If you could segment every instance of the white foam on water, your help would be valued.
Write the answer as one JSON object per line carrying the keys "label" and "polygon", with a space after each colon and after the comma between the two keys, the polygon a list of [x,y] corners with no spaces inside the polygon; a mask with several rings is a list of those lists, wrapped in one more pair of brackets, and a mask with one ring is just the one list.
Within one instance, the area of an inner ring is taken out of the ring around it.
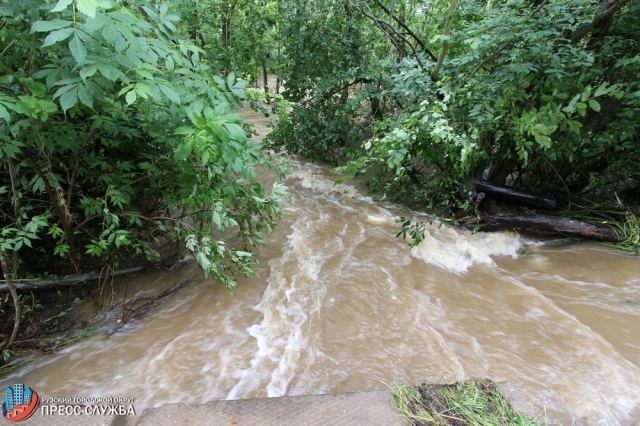
{"label": "white foam on water", "polygon": [[[288,183],[292,195],[283,205],[288,213],[269,239],[270,247],[258,252],[269,278],[258,285],[242,281],[232,303],[210,293],[216,284],[202,282],[197,290],[190,285],[149,317],[111,338],[96,335],[8,374],[7,382],[20,380],[43,392],[88,396],[120,395],[136,397],[136,411],[169,403],[200,403],[211,400],[383,389],[380,380],[391,383],[396,376],[410,383],[437,382],[445,372],[448,378],[484,377],[513,381],[540,406],[546,406],[553,416],[566,414],[578,424],[625,425],[640,424],[640,365],[624,358],[606,326],[598,334],[565,309],[574,303],[586,311],[590,305],[631,316],[619,322],[630,330],[640,313],[636,264],[629,260],[629,272],[607,282],[606,273],[592,275],[600,263],[581,274],[567,274],[563,262],[569,252],[578,268],[584,262],[599,261],[590,251],[602,252],[602,269],[612,268],[605,257],[613,255],[605,246],[579,245],[560,249],[534,247],[545,244],[510,233],[472,234],[447,227],[428,226],[424,243],[410,251],[405,241],[393,238],[400,228],[395,219],[401,216],[427,221],[430,217],[400,206],[376,204],[358,191],[358,185],[336,185],[327,167],[293,161]],[[509,268],[494,267],[495,256],[515,256],[524,247],[534,254],[506,264]],[[191,278],[200,277],[194,262],[173,272]],[[637,340],[621,336],[622,344],[639,350]],[[545,281],[544,292],[533,285]],[[465,275],[475,265],[484,267]],[[557,291],[570,286],[572,293]]]}
{"label": "white foam on water", "polygon": [[372,197],[362,195],[354,186],[346,184],[335,184],[336,176],[325,176],[326,170],[319,166],[301,168],[295,170],[286,177],[289,179],[300,179],[302,187],[316,191],[325,194],[332,194],[347,198],[357,199],[370,202],[373,202]]}
{"label": "white foam on water", "polygon": [[425,262],[455,273],[465,273],[473,264],[496,265],[491,257],[496,255],[517,257],[518,251],[522,244],[518,234],[505,232],[497,233],[480,233],[474,234],[464,231],[456,230],[448,226],[444,225],[440,227],[430,226],[425,229],[425,238],[420,244],[411,250],[412,256]]}
{"label": "white foam on water", "polygon": [[382,212],[378,214],[366,214],[365,219],[368,224],[380,226],[382,225],[387,226],[393,226],[397,227],[399,226],[396,222],[396,217],[392,216],[392,215],[385,211],[388,214],[382,214]]}
{"label": "white foam on water", "polygon": [[[320,226],[325,219],[323,216],[314,220],[308,217],[301,218],[292,226],[293,232],[289,235],[287,248],[281,257],[273,259],[269,262],[271,273],[268,286],[261,301],[254,309],[264,312],[261,324],[254,324],[247,332],[256,339],[258,347],[249,369],[240,373],[240,380],[228,395],[226,399],[233,399],[264,386],[265,379],[262,374],[259,380],[255,380],[259,371],[271,370],[265,389],[269,397],[285,396],[289,385],[298,372],[300,358],[304,352],[308,363],[322,354],[316,351],[308,350],[309,339],[314,337],[310,330],[309,323],[318,314],[326,292],[326,288],[319,279],[321,270],[329,255],[315,251],[309,245],[308,237],[315,227]],[[330,253],[343,249],[341,239],[334,238],[326,242],[333,246],[333,250],[326,250]]]}

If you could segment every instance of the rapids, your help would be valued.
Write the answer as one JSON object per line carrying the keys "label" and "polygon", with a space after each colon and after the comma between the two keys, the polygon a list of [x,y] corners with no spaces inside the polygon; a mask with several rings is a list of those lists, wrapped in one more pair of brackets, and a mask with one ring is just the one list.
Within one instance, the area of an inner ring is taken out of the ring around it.
{"label": "rapids", "polygon": [[[241,279],[233,297],[220,285],[204,280],[193,262],[171,272],[155,270],[127,278],[136,289],[173,284],[186,277],[192,282],[148,317],[109,338],[101,332],[53,355],[40,357],[2,380],[7,383],[19,380],[46,396],[134,396],[136,411],[169,403],[202,403],[210,400],[379,390],[398,381],[412,384],[488,377],[496,381],[512,381],[551,424],[628,425],[640,423],[640,260],[600,244],[586,243],[552,248],[514,233],[475,234],[436,224],[428,228],[425,242],[411,250],[405,241],[394,238],[400,226],[394,222],[400,216],[422,216],[400,206],[376,203],[352,185],[336,185],[329,168],[290,158],[291,169],[284,184],[291,188],[284,219],[268,238],[268,247],[258,249],[260,279]],[[266,120],[257,113],[244,112],[264,136]],[[265,175],[266,186],[274,179]]]}

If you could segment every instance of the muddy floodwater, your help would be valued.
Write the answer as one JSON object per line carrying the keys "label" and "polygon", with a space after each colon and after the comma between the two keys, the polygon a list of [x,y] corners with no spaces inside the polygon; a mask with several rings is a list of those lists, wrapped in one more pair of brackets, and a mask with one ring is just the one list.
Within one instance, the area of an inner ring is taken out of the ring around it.
{"label": "muddy floodwater", "polygon": [[[133,289],[172,285],[187,277],[191,283],[144,319],[109,337],[101,332],[54,355],[40,357],[2,381],[24,383],[46,396],[135,396],[136,411],[169,403],[202,403],[211,400],[381,390],[399,380],[410,384],[480,378],[513,382],[551,424],[640,425],[640,260],[600,244],[589,243],[552,247],[514,233],[470,233],[434,223],[420,246],[411,250],[405,241],[396,238],[398,216],[421,217],[399,206],[376,203],[351,185],[336,185],[329,168],[293,159],[285,183],[291,189],[284,218],[268,239],[268,247],[258,249],[260,279],[241,279],[232,297],[221,285],[204,280],[193,262],[170,271],[154,270],[128,278]],[[266,120],[260,114],[244,112],[264,135]],[[273,178],[265,176],[265,184],[270,185]]]}

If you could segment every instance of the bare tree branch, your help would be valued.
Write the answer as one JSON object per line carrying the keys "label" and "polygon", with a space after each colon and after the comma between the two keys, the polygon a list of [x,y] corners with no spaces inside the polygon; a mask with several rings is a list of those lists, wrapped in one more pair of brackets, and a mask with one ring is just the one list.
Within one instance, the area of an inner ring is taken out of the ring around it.
{"label": "bare tree branch", "polygon": [[378,0],[374,0],[377,5],[384,10],[387,15],[388,15],[402,27],[420,46],[434,61],[437,61],[437,57],[431,52],[417,35],[403,22],[394,15],[382,2]]}
{"label": "bare tree branch", "polygon": [[[434,82],[438,80],[438,74],[444,60],[446,53],[448,49],[449,43],[448,39],[445,39],[440,52],[435,66],[431,74],[431,78]],[[444,31],[444,36],[448,37],[450,34],[451,25],[454,17],[456,8],[457,8],[458,0],[451,0],[448,15],[446,19]]]}
{"label": "bare tree branch", "polygon": [[[112,277],[139,272],[149,269],[166,266],[172,262],[178,255],[177,253],[158,262],[147,264],[140,266],[122,269],[106,273],[93,271],[95,272],[78,274],[46,280],[35,280],[31,279],[25,280],[13,280],[12,283],[17,290],[30,290],[51,287],[61,284],[78,285],[85,284],[89,281],[101,280]],[[0,281],[0,291],[7,291],[9,288],[9,280],[5,281]],[[174,266],[189,262],[189,259],[181,259],[171,265]]]}
{"label": "bare tree branch", "polygon": [[576,44],[582,40],[587,34],[601,24],[612,18],[614,14],[631,0],[607,0],[600,4],[600,9],[595,15],[591,23],[585,25],[577,29],[571,37],[570,40],[572,44]]}

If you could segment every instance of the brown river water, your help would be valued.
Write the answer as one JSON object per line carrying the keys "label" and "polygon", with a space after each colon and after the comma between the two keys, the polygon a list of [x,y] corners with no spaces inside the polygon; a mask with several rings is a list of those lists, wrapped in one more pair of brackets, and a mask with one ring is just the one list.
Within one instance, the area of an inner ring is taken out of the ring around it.
{"label": "brown river water", "polygon": [[[201,403],[212,400],[379,390],[400,381],[412,384],[482,378],[512,382],[550,424],[640,425],[640,260],[600,244],[589,243],[552,247],[514,233],[472,234],[436,224],[427,229],[427,238],[418,248],[410,249],[405,241],[396,239],[398,216],[422,216],[399,206],[376,203],[351,185],[336,185],[329,168],[293,159],[285,184],[291,188],[284,218],[268,239],[269,247],[259,248],[260,279],[241,279],[232,297],[221,285],[204,280],[193,262],[170,271],[153,270],[128,278],[133,288],[167,287],[187,277],[192,282],[150,315],[110,337],[101,332],[51,356],[43,356],[2,380],[8,382],[19,380],[46,396],[134,396],[136,411],[169,403]],[[242,115],[257,124],[257,129],[264,135],[266,118],[247,111]]]}

